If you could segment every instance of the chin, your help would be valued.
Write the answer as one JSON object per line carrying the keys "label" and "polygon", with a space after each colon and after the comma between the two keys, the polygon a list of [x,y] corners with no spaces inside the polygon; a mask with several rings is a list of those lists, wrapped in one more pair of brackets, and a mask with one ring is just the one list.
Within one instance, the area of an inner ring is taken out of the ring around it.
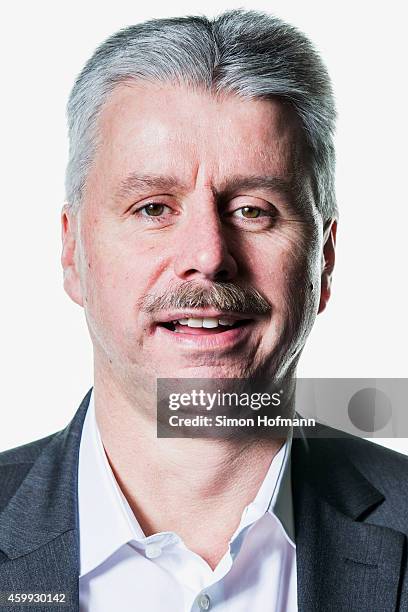
{"label": "chin", "polygon": [[235,368],[229,367],[207,366],[193,366],[174,369],[164,375],[157,376],[163,378],[188,378],[205,379],[228,378],[238,378],[245,377],[244,374]]}

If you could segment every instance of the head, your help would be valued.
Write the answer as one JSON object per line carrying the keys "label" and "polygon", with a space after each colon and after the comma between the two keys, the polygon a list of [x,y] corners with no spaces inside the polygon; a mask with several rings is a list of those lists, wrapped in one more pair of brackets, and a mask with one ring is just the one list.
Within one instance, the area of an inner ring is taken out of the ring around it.
{"label": "head", "polygon": [[68,105],[70,152],[66,181],[67,202],[62,211],[64,286],[71,298],[84,308],[94,348],[96,373],[134,398],[155,377],[247,378],[256,375],[281,377],[293,372],[317,314],[324,309],[329,298],[337,215],[334,192],[334,152],[332,139],[335,115],[330,83],[325,68],[309,41],[297,30],[272,17],[253,12],[233,11],[211,21],[202,17],[156,20],[122,30],[103,43],[86,65],[75,83]]}

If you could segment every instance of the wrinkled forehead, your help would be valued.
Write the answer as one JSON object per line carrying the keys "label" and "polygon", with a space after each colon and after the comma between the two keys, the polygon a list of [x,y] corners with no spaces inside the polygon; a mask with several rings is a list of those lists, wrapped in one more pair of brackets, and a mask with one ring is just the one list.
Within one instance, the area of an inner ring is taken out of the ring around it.
{"label": "wrinkled forehead", "polygon": [[193,89],[165,83],[132,82],[115,87],[105,102],[98,120],[96,153],[88,183],[94,189],[92,174],[98,173],[98,183],[104,182],[107,192],[115,191],[127,176],[136,172],[141,175],[171,176],[186,184],[192,183],[200,176],[203,184],[211,185],[217,191],[232,177],[274,176],[277,180],[308,185],[307,159],[303,132],[300,121],[291,106],[276,98],[270,100],[245,98],[234,94],[215,95],[202,89]]}
{"label": "wrinkled forehead", "polygon": [[248,98],[232,93],[216,93],[200,88],[194,89],[168,83],[130,81],[116,86],[105,101],[99,119],[99,130],[104,136],[103,144],[115,143],[126,134],[131,138],[136,137],[154,138],[158,144],[166,140],[171,143],[184,140],[191,143],[195,140],[206,144],[214,138],[218,142],[238,141],[247,148],[255,148],[273,152],[284,146],[291,151],[302,147],[305,139],[301,123],[291,105],[275,97],[268,99]]}

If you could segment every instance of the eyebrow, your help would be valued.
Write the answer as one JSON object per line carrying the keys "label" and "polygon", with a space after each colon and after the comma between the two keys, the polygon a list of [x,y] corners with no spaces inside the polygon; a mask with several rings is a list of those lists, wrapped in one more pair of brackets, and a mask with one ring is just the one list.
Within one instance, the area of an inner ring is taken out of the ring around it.
{"label": "eyebrow", "polygon": [[[222,183],[219,188],[213,187],[211,188],[215,197],[221,200],[225,200],[242,191],[252,191],[258,189],[265,189],[270,192],[279,192],[287,197],[292,205],[302,200],[301,196],[303,191],[299,184],[299,180],[292,180],[277,176],[248,176],[236,175],[229,178]],[[116,191],[115,198],[119,201],[136,193],[142,193],[150,191],[153,189],[164,193],[176,190],[185,193],[189,190],[188,186],[173,175],[139,174],[132,172],[121,181]]]}
{"label": "eyebrow", "polygon": [[223,183],[221,187],[217,192],[218,195],[225,198],[241,191],[261,189],[265,189],[270,192],[275,191],[279,192],[289,197],[293,197],[294,186],[293,186],[292,181],[276,176],[242,176],[238,175],[232,177]]}
{"label": "eyebrow", "polygon": [[176,188],[180,189],[181,186],[185,191],[185,186],[181,185],[179,180],[175,177],[170,175],[168,176],[162,175],[146,174],[140,175],[134,172],[124,178],[120,183],[115,195],[115,199],[119,200],[136,192],[144,192],[153,189],[157,189],[161,191],[170,191]]}

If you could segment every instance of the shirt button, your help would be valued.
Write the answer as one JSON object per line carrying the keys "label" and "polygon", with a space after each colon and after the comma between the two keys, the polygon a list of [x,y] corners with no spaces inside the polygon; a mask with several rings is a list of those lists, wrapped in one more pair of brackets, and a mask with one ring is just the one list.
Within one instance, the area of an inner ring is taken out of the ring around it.
{"label": "shirt button", "polygon": [[148,544],[145,549],[145,554],[147,558],[152,559],[159,557],[162,554],[162,550],[160,546],[156,544]]}
{"label": "shirt button", "polygon": [[211,602],[209,596],[206,594],[200,594],[198,598],[198,605],[200,609],[206,611],[210,609]]}

